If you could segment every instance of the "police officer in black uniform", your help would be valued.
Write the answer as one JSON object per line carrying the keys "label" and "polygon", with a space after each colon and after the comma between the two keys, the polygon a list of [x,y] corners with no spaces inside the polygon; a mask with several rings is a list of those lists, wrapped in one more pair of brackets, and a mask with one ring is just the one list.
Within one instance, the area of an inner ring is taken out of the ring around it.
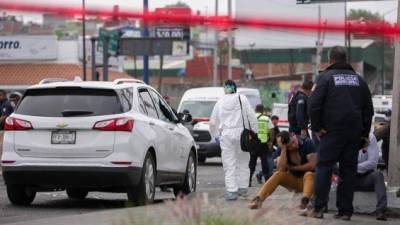
{"label": "police officer in black uniform", "polygon": [[368,140],[373,113],[373,108],[370,90],[368,86],[361,76],[356,73],[350,64],[346,63],[347,54],[345,48],[338,46],[331,48],[328,54],[329,62],[330,66],[324,71],[320,73],[312,92],[309,101],[309,112],[312,129],[320,142],[319,148],[317,154],[317,162],[316,175],[314,185],[314,192],[315,198],[314,209],[311,215],[316,218],[323,218],[323,209],[327,204],[331,183],[332,170],[335,164],[339,161],[339,175],[340,181],[337,188],[337,202],[338,212],[334,217],[343,220],[350,220],[353,213],[353,205],[354,185],[357,169],[358,151],[362,143]]}
{"label": "police officer in black uniform", "polygon": [[307,110],[308,98],[310,94],[311,90],[313,86],[313,82],[307,80],[303,82],[301,87],[291,99],[289,103],[288,112],[289,132],[294,133],[303,137],[308,137],[308,127],[309,119]]}
{"label": "police officer in black uniform", "polygon": [[7,94],[6,91],[2,90],[0,90],[0,130],[3,130],[6,118],[11,114],[12,114],[14,110],[10,102],[7,98]]}

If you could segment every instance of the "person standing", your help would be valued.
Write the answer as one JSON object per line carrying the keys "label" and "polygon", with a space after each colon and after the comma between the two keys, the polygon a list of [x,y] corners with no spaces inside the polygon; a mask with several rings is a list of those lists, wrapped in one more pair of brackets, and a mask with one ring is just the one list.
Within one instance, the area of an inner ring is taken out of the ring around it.
{"label": "person standing", "polygon": [[309,112],[312,129],[320,142],[317,154],[317,163],[314,187],[315,200],[314,209],[311,216],[322,219],[323,217],[323,208],[327,205],[331,182],[332,171],[336,163],[339,162],[339,177],[340,181],[337,188],[337,202],[338,212],[335,218],[340,218],[344,220],[350,220],[353,213],[353,201],[358,158],[358,152],[362,140],[368,141],[373,113],[373,108],[371,94],[367,84],[354,70],[350,64],[346,63],[347,59],[347,54],[345,48],[339,46],[335,46],[330,49],[328,53],[328,60],[330,65],[325,71],[321,72],[314,87],[309,100]]}
{"label": "person standing", "polygon": [[250,157],[250,153],[241,151],[240,138],[244,128],[243,125],[242,113],[243,113],[243,117],[246,121],[245,126],[251,125],[245,128],[252,129],[256,134],[258,125],[254,110],[245,96],[237,94],[237,87],[235,81],[229,80],[224,83],[224,88],[226,95],[219,99],[214,107],[210,120],[210,130],[212,135],[220,142],[221,150],[221,156],[225,177],[225,183],[226,191],[225,200],[236,200],[239,196],[243,196],[247,195],[249,184],[250,172],[248,164]]}
{"label": "person standing", "polygon": [[14,110],[10,102],[8,101],[6,92],[4,90],[0,90],[0,130],[3,130],[6,118],[13,113]]}
{"label": "person standing", "polygon": [[[260,142],[259,149],[258,149],[250,154],[249,169],[250,167],[250,176],[249,187],[252,183],[252,178],[256,169],[257,159],[260,158],[261,160],[262,171],[262,175],[266,181],[272,175],[272,171],[270,171],[268,163],[268,158],[272,158],[272,154],[268,146],[269,134],[269,130],[272,125],[269,117],[264,115],[264,106],[260,104],[256,106],[256,116],[258,123],[258,131],[257,135]],[[256,176],[258,181],[261,182],[261,177],[259,173]]]}
{"label": "person standing", "polygon": [[313,86],[313,82],[307,80],[302,83],[300,89],[296,93],[291,99],[288,106],[288,115],[289,127],[289,131],[297,135],[304,137],[308,137],[308,129],[309,119],[307,109],[308,98],[310,94],[311,90]]}
{"label": "person standing", "polygon": [[12,92],[9,97],[9,101],[11,105],[13,108],[14,109],[15,109],[19,102],[22,96],[22,94],[18,92]]}

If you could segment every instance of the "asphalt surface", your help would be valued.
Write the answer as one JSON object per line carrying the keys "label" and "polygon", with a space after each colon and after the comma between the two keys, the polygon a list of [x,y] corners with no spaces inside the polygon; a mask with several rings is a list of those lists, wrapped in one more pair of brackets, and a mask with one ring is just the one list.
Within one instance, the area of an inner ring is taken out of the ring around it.
{"label": "asphalt surface", "polygon": [[[38,193],[32,205],[24,207],[11,205],[7,199],[6,188],[2,177],[0,174],[0,224],[14,223],[19,222],[35,220],[46,218],[81,214],[101,211],[113,209],[122,209],[130,207],[128,203],[126,194],[104,193],[97,192],[89,193],[88,199],[82,200],[72,200],[68,198],[65,192],[44,192]],[[222,166],[219,159],[212,159],[211,162],[199,166],[198,171],[198,184],[197,189],[201,191],[207,191],[217,189],[224,186],[223,179],[222,180],[223,175]],[[167,193],[157,190],[155,207],[163,203],[167,200],[175,199],[173,193]]]}
{"label": "asphalt surface", "polygon": [[[156,213],[151,212],[164,212],[170,210],[167,201],[174,199],[174,194],[158,191],[156,195],[156,203],[152,205],[143,207],[132,207],[128,205],[126,194],[94,193],[90,193],[87,199],[83,200],[72,200],[68,198],[65,192],[55,192],[39,193],[32,205],[26,207],[14,206],[8,201],[2,176],[0,176],[0,224],[25,225],[50,225],[54,224],[67,225],[73,224],[77,225],[84,224],[108,225],[109,224],[128,224],[124,222],[120,222],[120,218],[138,215],[140,218],[144,213],[153,217],[161,217]],[[206,193],[211,202],[217,202],[218,207],[222,210],[227,211],[228,215],[235,211],[237,215],[246,214],[261,216],[261,220],[270,221],[265,224],[306,224],[325,225],[332,224],[336,225],[355,224],[371,225],[380,224],[390,225],[400,224],[400,220],[396,219],[391,219],[387,222],[378,222],[372,216],[364,215],[355,215],[350,223],[332,219],[333,211],[326,215],[326,219],[322,221],[314,219],[301,217],[296,213],[297,206],[301,197],[300,195],[287,192],[284,188],[278,188],[265,202],[263,206],[263,213],[247,210],[247,205],[250,199],[261,185],[253,183],[255,187],[251,188],[249,197],[232,203],[224,201],[224,186],[222,166],[219,159],[213,159],[198,167],[198,183],[197,187],[198,195],[202,196]],[[170,224],[177,224],[173,222]]]}

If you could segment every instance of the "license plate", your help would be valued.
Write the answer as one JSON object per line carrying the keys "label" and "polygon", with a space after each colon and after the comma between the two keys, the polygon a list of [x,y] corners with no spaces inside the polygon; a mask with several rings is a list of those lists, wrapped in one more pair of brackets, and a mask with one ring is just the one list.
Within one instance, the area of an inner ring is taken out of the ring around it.
{"label": "license plate", "polygon": [[76,142],[76,131],[52,131],[51,140],[51,144],[75,144]]}

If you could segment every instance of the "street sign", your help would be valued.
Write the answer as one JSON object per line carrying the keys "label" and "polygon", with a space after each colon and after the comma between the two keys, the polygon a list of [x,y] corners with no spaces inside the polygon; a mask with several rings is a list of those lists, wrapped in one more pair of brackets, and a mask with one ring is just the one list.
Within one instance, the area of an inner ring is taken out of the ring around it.
{"label": "street sign", "polygon": [[187,55],[188,51],[188,48],[187,41],[173,41],[172,48],[172,55],[175,56],[182,56]]}
{"label": "street sign", "polygon": [[151,55],[187,55],[187,41],[179,39],[163,38],[121,38],[119,43],[120,49],[120,55],[132,55],[136,56]]}
{"label": "street sign", "polygon": [[178,38],[188,40],[190,40],[190,28],[176,27],[156,27],[154,31],[154,36],[157,38]]}
{"label": "street sign", "polygon": [[98,43],[98,47],[100,51],[104,48],[103,47],[104,40],[107,36],[109,38],[109,42],[108,53],[113,56],[115,56],[118,54],[119,44],[120,35],[120,31],[119,29],[115,29],[109,30],[104,28],[100,28],[99,32]]}

